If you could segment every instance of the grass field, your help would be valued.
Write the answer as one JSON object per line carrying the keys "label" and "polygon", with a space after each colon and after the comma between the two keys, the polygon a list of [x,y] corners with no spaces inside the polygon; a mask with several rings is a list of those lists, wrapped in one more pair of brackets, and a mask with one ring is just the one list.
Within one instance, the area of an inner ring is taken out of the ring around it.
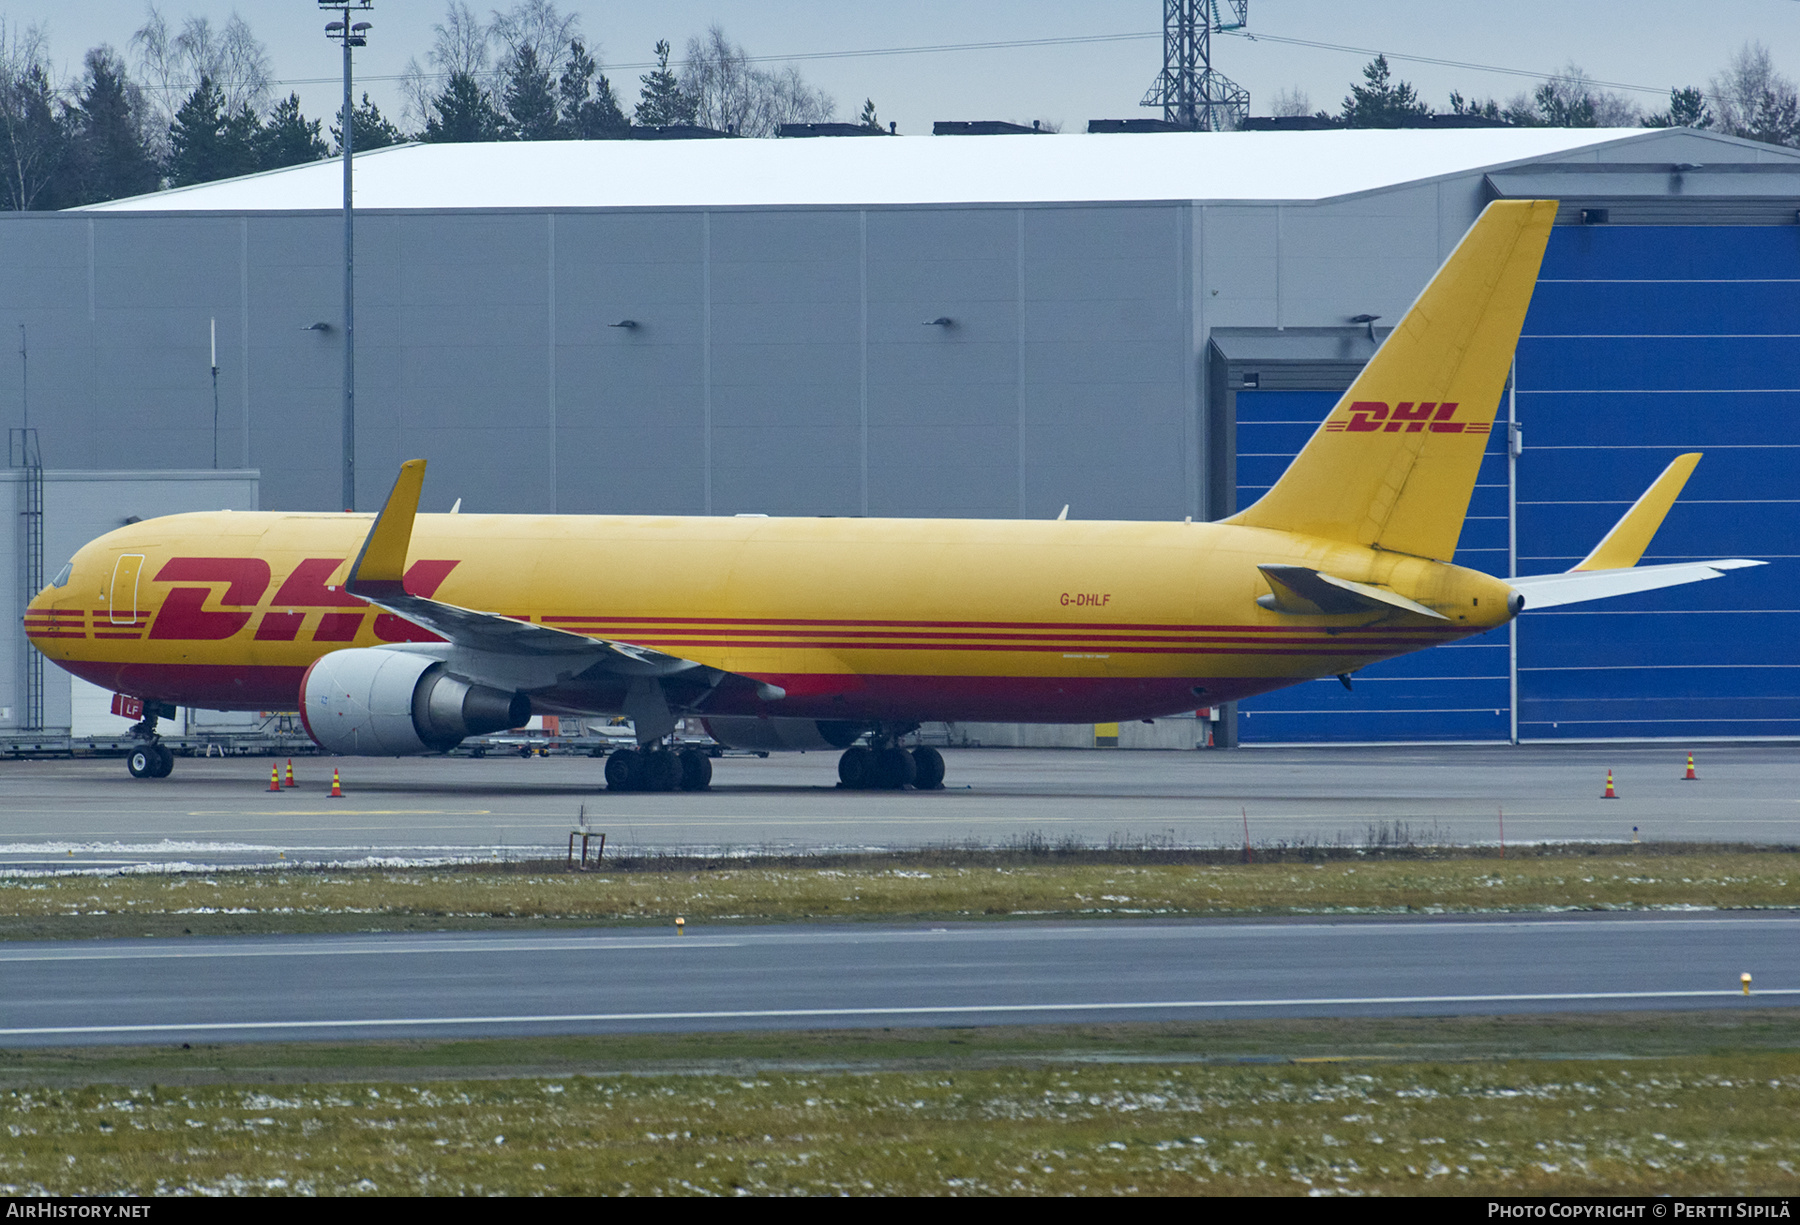
{"label": "grass field", "polygon": [[1800,905],[1800,853],[1778,850],[1754,851],[1673,846],[1540,850],[1506,859],[1464,852],[1232,863],[1168,854],[1013,855],[975,852],[845,857],[820,865],[747,866],[729,861],[651,860],[580,873],[557,865],[354,871],[292,870],[185,874],[22,876],[0,878],[0,938],[432,929],[582,924],[748,922],[841,919],[1424,913],[1663,908],[1780,908]]}
{"label": "grass field", "polygon": [[[0,1051],[0,1193],[303,1194],[531,1193],[1302,1194],[1800,1194],[1800,1010],[1751,1008],[1687,1014],[1235,1021],[1124,1025]],[[1513,856],[1446,850],[1319,854],[1316,848],[1259,848],[1259,863],[1177,852],[944,851],[757,864],[659,859],[579,873],[544,864],[437,869],[0,877],[0,938],[420,929],[811,920],[1393,913],[1800,905],[1800,856],[1789,850],[1641,846],[1536,848]]]}
{"label": "grass field", "polygon": [[1796,1193],[1800,1136],[1790,1124],[1800,1097],[1800,1013],[1748,1012],[1578,1018],[1464,1018],[742,1035],[11,1053],[0,1064],[0,1193],[452,1193],[1399,1194]]}

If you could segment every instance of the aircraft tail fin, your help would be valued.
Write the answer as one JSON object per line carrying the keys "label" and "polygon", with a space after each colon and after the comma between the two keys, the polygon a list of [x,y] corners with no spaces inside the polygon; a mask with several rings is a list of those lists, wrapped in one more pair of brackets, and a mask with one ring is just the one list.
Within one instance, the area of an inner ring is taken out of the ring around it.
{"label": "aircraft tail fin", "polygon": [[1498,201],[1490,203],[1289,468],[1259,501],[1224,522],[1300,533],[1447,561],[1454,552],[1556,212],[1555,201]]}

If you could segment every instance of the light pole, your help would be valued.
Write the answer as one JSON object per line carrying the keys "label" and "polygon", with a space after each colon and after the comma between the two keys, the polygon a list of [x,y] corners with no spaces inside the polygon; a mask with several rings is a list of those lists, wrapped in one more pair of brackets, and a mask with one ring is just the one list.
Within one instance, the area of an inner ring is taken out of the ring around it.
{"label": "light pole", "polygon": [[342,429],[342,502],[346,512],[355,510],[354,319],[352,48],[366,45],[370,22],[350,23],[351,14],[372,11],[372,0],[320,0],[320,10],[338,13],[342,19],[327,23],[326,34],[342,44],[344,97],[341,119],[341,149],[343,164],[344,293],[344,355]]}

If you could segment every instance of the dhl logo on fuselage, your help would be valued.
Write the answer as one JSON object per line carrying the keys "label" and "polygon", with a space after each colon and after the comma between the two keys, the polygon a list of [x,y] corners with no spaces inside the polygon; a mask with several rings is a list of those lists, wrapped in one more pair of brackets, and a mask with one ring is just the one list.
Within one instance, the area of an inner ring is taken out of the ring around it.
{"label": "dhl logo on fuselage", "polygon": [[[267,561],[259,558],[175,557],[166,562],[150,581],[175,584],[152,610],[139,605],[134,617],[110,628],[126,631],[95,636],[138,638],[149,612],[153,612],[144,639],[156,641],[222,641],[236,637],[255,620],[254,640],[261,642],[296,642],[308,616],[317,613],[312,642],[350,643],[356,640],[372,607],[328,581],[347,558],[307,558],[290,570],[271,601],[263,601],[275,577]],[[460,560],[432,559],[414,562],[402,580],[407,594],[431,598]],[[438,637],[398,616],[383,612],[374,616],[373,635],[385,643],[440,641]],[[33,636],[86,636],[79,633],[39,634]]]}
{"label": "dhl logo on fuselage", "polygon": [[1454,416],[1459,406],[1457,402],[1399,402],[1391,407],[1385,401],[1355,401],[1350,406],[1347,419],[1336,418],[1326,421],[1326,432],[1420,432],[1486,434],[1491,428],[1488,423],[1454,421]]}

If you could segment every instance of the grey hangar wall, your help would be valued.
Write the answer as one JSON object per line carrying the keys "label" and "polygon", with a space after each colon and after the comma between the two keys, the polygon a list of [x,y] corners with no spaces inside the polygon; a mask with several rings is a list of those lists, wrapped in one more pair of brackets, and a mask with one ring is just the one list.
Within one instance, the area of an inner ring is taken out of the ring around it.
{"label": "grey hangar wall", "polygon": [[[1066,503],[1086,518],[1164,518],[1206,514],[1203,344],[1211,326],[1341,321],[1346,312],[1399,313],[1481,207],[1474,185],[1428,186],[1321,206],[1139,204],[771,209],[360,213],[357,230],[358,503],[373,505],[404,458],[432,460],[427,500],[512,512],[1052,516]],[[26,215],[0,219],[0,330],[26,324],[31,408],[47,464],[58,468],[206,467],[213,447],[208,320],[219,330],[221,464],[260,468],[267,509],[336,509],[342,339],[339,219],[331,214],[117,214]],[[20,422],[18,382],[0,371],[0,411]]]}

